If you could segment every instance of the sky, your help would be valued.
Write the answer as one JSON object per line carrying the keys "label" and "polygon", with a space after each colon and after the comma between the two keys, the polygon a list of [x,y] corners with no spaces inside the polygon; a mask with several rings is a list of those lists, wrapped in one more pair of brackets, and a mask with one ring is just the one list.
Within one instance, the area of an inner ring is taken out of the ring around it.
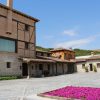
{"label": "sky", "polygon": [[[36,36],[37,45],[40,46],[48,48],[72,48],[89,49],[87,50],[94,49],[100,49],[100,44],[99,46],[100,40],[100,0],[14,0],[14,9],[16,9],[34,17],[39,19],[40,21],[37,23]],[[6,4],[6,0],[0,0],[0,3]]]}

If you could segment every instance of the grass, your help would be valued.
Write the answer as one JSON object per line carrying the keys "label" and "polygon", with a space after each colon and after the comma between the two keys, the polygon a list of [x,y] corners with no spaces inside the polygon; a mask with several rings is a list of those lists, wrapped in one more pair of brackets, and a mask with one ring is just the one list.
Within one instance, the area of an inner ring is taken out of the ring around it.
{"label": "grass", "polygon": [[22,77],[20,76],[0,76],[0,81],[3,80],[9,80],[20,79]]}

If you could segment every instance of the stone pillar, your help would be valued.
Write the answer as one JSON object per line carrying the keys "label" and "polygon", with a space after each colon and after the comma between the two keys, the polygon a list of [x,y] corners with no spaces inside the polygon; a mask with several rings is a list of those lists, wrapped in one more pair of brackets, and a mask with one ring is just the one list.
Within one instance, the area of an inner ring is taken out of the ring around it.
{"label": "stone pillar", "polygon": [[62,71],[64,75],[64,67],[62,62]]}
{"label": "stone pillar", "polygon": [[26,64],[28,65],[28,74],[27,79],[29,79],[31,74],[30,69],[31,65],[30,67],[30,63]]}
{"label": "stone pillar", "polygon": [[52,62],[52,76],[54,76],[54,64]]}
{"label": "stone pillar", "polygon": [[58,75],[57,70],[57,62],[56,65],[56,75]]}

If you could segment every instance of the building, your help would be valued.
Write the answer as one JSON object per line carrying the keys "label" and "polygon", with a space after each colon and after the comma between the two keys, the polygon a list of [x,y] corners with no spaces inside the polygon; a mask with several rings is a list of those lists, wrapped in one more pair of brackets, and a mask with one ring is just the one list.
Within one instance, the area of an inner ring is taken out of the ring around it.
{"label": "building", "polygon": [[73,50],[69,49],[58,48],[58,49],[51,50],[52,55],[53,57],[57,57],[63,60],[71,60],[75,59],[75,52]]}
{"label": "building", "polygon": [[[36,24],[39,20],[21,12],[14,9],[13,8],[13,0],[7,0],[7,6],[0,4],[0,76],[12,75],[23,76],[28,76],[28,79],[30,76],[37,77],[48,76],[59,75],[63,74],[72,73],[76,72],[75,59],[75,53],[71,50],[61,49],[63,50],[53,50],[50,52],[40,51],[36,51]],[[62,53],[60,57],[58,57],[58,54],[60,52]],[[57,56],[53,56],[53,55],[57,55]]]}
{"label": "building", "polygon": [[[39,62],[36,64],[39,68],[39,70],[37,70],[41,72],[43,76],[49,76],[60,75],[65,74],[72,73],[76,72],[75,57],[75,52],[71,50],[63,49],[58,49],[60,50],[57,49],[55,50],[51,50],[50,52],[38,51],[37,51],[36,55],[38,59],[42,59],[46,61],[42,63],[43,62]],[[63,60],[60,56],[59,58],[60,54],[58,57],[58,53],[61,52],[63,53],[61,54],[65,53],[65,55],[69,54],[70,56],[70,58],[63,58]],[[51,55],[56,55],[57,53],[57,56],[53,56]],[[49,59],[49,63],[48,61]]]}
{"label": "building", "polygon": [[27,68],[22,66],[27,66],[27,64],[21,61],[19,58],[24,57],[32,58],[36,58],[35,55],[36,51],[35,53],[36,37],[36,22],[40,21],[39,20],[23,13],[18,11],[14,9],[13,8],[13,0],[7,0],[7,6],[0,4],[0,76],[11,75],[20,75],[24,76],[26,73],[24,72],[28,69]]}
{"label": "building", "polygon": [[77,68],[76,70],[75,63],[75,52],[71,49],[67,49],[59,48],[57,49],[51,50],[51,56],[57,58],[61,59],[62,61],[66,60],[64,61],[68,61],[67,64],[67,73],[72,73],[76,72]]}
{"label": "building", "polygon": [[[76,57],[77,73],[78,72],[87,72],[86,70],[88,70],[88,72],[95,72],[100,72],[100,55],[96,55],[92,54],[93,55],[83,56]],[[95,71],[95,70],[96,70],[97,71]]]}

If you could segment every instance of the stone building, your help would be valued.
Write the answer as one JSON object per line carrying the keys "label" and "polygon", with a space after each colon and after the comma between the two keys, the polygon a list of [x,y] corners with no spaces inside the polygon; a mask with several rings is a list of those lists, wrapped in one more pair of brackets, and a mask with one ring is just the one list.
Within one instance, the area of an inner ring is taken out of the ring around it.
{"label": "stone building", "polygon": [[[71,50],[65,49],[59,49],[59,50],[57,49],[55,50],[51,50],[50,52],[38,51],[37,51],[36,55],[37,53],[36,57],[39,59],[42,59],[46,62],[41,63],[43,62],[40,62],[36,63],[36,64],[39,69],[38,71],[39,71],[43,74],[41,75],[47,76],[51,76],[65,74],[72,73],[76,72],[75,55],[75,52]],[[69,55],[71,56],[65,58],[65,54],[66,56]],[[60,56],[63,55],[63,57]],[[48,61],[49,59],[49,63]]]}
{"label": "stone building", "polygon": [[96,69],[98,73],[99,71],[100,73],[100,55],[89,55],[87,56],[82,56],[76,57],[76,60],[77,72],[86,72],[86,70],[87,68],[88,72],[95,72]]}
{"label": "stone building", "polygon": [[36,36],[36,22],[40,21],[39,20],[23,13],[14,9],[13,8],[13,0],[7,0],[7,6],[0,4],[0,76],[11,75],[22,75],[26,74],[24,72],[26,69],[25,70],[23,66],[26,66],[26,64],[22,62],[19,58],[24,57],[35,58],[35,54]]}

